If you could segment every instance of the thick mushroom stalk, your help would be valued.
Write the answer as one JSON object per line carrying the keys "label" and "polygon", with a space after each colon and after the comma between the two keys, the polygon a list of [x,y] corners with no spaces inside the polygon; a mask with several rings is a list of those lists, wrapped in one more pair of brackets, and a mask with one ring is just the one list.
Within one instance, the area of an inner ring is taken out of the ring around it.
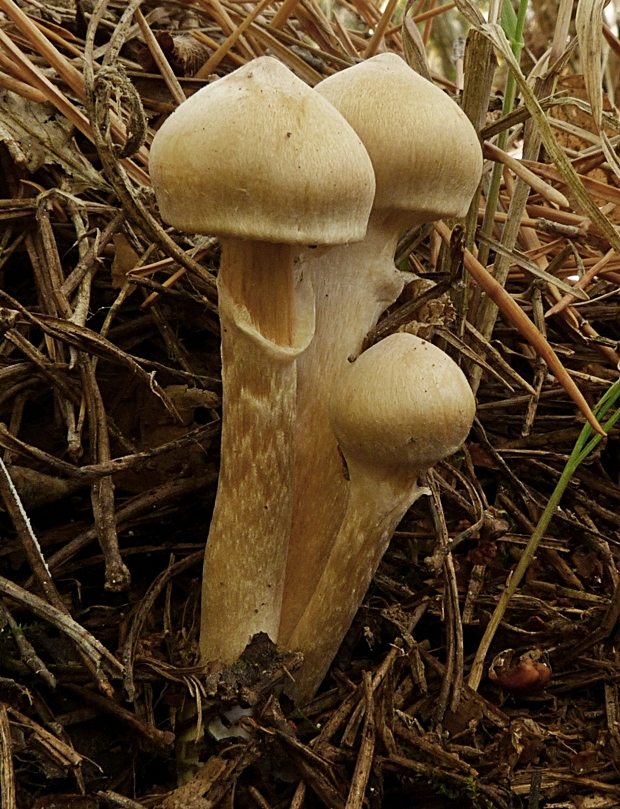
{"label": "thick mushroom stalk", "polygon": [[349,497],[345,516],[328,562],[306,609],[291,636],[290,647],[301,650],[304,655],[304,664],[291,691],[300,703],[311,697],[320,684],[361,603],[379,563],[399,522],[421,492],[416,483],[420,473],[456,451],[468,435],[475,413],[475,400],[465,377],[456,364],[443,352],[431,344],[412,335],[402,333],[392,335],[363,353],[342,375],[334,387],[329,406],[331,424],[347,464],[350,480]]}
{"label": "thick mushroom stalk", "polygon": [[223,413],[220,480],[205,555],[200,646],[203,661],[234,662],[255,632],[262,631],[277,639],[285,568],[292,516],[293,439],[296,393],[295,361],[311,340],[314,321],[313,297],[308,289],[295,294],[294,258],[305,244],[338,244],[363,238],[374,193],[374,177],[368,156],[358,137],[332,106],[273,58],[262,57],[196,93],[176,110],[158,132],[152,145],[150,167],[162,217],[179,229],[221,236],[222,255],[218,283],[222,338]]}
{"label": "thick mushroom stalk", "polygon": [[366,147],[375,170],[377,189],[365,241],[329,249],[307,250],[301,257],[302,284],[314,287],[316,306],[316,336],[298,364],[295,490],[293,521],[279,640],[286,645],[315,589],[345,513],[348,486],[341,474],[341,461],[328,419],[328,401],[332,386],[345,369],[349,358],[360,353],[365,336],[402,291],[405,276],[393,266],[397,240],[405,228],[439,219],[465,215],[482,172],[482,154],[476,133],[463,112],[447,95],[412,70],[396,54],[382,54],[325,79],[315,88],[344,115]]}

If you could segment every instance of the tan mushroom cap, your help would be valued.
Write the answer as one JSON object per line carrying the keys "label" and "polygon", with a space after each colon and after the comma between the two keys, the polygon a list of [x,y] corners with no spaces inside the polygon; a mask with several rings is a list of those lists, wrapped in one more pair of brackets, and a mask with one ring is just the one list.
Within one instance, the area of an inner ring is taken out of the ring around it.
{"label": "tan mushroom cap", "polygon": [[182,104],[165,122],[152,141],[150,171],[162,217],[179,230],[286,244],[340,244],[363,239],[374,195],[374,175],[371,162],[359,138],[340,114],[323,98],[272,57],[261,57],[197,92]]}
{"label": "tan mushroom cap", "polygon": [[334,432],[347,460],[374,467],[428,469],[440,460],[454,453],[467,437],[475,414],[475,400],[464,374],[450,357],[432,344],[408,333],[399,333],[391,335],[364,352],[344,373],[334,387],[330,400],[330,418]]}
{"label": "tan mushroom cap", "polygon": [[331,76],[318,84],[315,89],[336,107],[359,135],[369,154],[375,170],[377,187],[374,208],[416,212],[416,221],[422,222],[465,215],[480,179],[483,165],[480,143],[473,127],[459,106],[437,87],[414,71],[397,54],[383,53]]}

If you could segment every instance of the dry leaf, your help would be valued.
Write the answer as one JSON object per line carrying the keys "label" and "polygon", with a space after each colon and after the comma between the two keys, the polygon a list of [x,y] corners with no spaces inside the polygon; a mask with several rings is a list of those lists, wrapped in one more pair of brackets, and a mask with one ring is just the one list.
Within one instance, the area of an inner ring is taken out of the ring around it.
{"label": "dry leaf", "polygon": [[[112,287],[116,289],[121,289],[127,281],[127,274],[137,266],[140,257],[137,253],[131,246],[127,238],[121,233],[116,233],[113,238],[116,251],[112,266]],[[136,285],[133,285],[134,290]]]}
{"label": "dry leaf", "polygon": [[106,185],[99,174],[77,148],[72,138],[72,126],[64,117],[57,115],[54,107],[50,104],[39,104],[24,98],[10,91],[0,89],[0,141],[5,143],[13,160],[19,165],[25,166],[32,174],[45,164],[59,164],[73,180],[69,189],[74,193],[78,193],[88,188],[107,189]]}

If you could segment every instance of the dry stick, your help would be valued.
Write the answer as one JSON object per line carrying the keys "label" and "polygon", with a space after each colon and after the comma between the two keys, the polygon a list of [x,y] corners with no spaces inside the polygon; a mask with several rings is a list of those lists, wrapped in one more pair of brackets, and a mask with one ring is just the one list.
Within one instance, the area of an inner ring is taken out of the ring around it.
{"label": "dry stick", "polygon": [[390,22],[398,1],[399,0],[388,0],[387,4],[380,20],[376,26],[373,34],[364,53],[364,58],[369,58],[373,56],[377,53],[386,30]]}
{"label": "dry stick", "polygon": [[464,650],[463,631],[459,605],[458,588],[452,554],[448,549],[449,539],[436,473],[428,472],[426,478],[432,493],[431,510],[436,532],[439,538],[440,548],[445,549],[443,556],[443,566],[446,579],[445,590],[447,597],[446,623],[447,653],[446,675],[443,680],[436,708],[437,721],[442,723],[451,690],[450,710],[456,711],[460,701],[463,682],[464,662]]}
{"label": "dry stick", "polygon": [[152,31],[141,10],[139,8],[135,10],[134,15],[144,39],[155,62],[159,69],[170,92],[177,105],[181,104],[186,100],[186,96],[163,51],[158,41]]}
{"label": "dry stick", "polygon": [[[91,261],[87,266],[86,272],[80,279],[76,295],[72,303],[73,313],[69,319],[74,323],[84,327],[88,320],[92,288],[92,284],[97,268],[88,240],[88,221],[74,201],[69,200],[67,206],[70,212],[78,244],[79,263],[83,264],[87,256],[92,255]],[[81,440],[81,421],[78,417],[78,424],[68,436],[69,455],[73,458],[82,458],[83,450]],[[71,367],[75,367],[78,361],[78,352],[74,347],[70,347]],[[97,229],[95,242],[99,241],[100,233]],[[80,408],[80,418],[84,409],[84,403]]]}
{"label": "dry stick", "polygon": [[276,13],[270,23],[270,27],[276,29],[281,29],[285,24],[290,16],[294,11],[300,0],[284,0],[278,11]]}
{"label": "dry stick", "polygon": [[[64,319],[70,319],[72,311],[68,301],[62,292],[60,288],[64,279],[64,274],[56,241],[51,223],[49,210],[50,204],[43,196],[38,207],[36,217],[38,225],[38,231],[35,238],[34,246],[38,253],[39,263],[46,276],[46,281],[51,293],[51,303],[53,302],[56,312]],[[56,340],[55,356],[59,359],[63,358],[65,351],[60,342]],[[69,422],[72,418],[71,408],[68,404],[65,408],[65,417]],[[54,311],[48,312],[53,315]]]}
{"label": "dry stick", "polygon": [[213,72],[237,41],[255,20],[274,0],[261,0],[254,9],[229,36],[222,44],[209,58],[195,74],[195,78],[206,78]]}
{"label": "dry stick", "polygon": [[[8,431],[15,435],[19,433],[21,426],[25,407],[30,395],[30,391],[26,390],[21,390],[16,394],[13,405]],[[12,462],[12,457],[10,452],[6,451],[4,457],[4,462],[10,466]]]}
{"label": "dry stick", "polygon": [[[473,26],[467,35],[463,66],[464,80],[462,99],[462,108],[474,127],[477,134],[481,139],[481,131],[485,125],[496,63],[491,43]],[[456,301],[457,317],[457,329],[459,336],[464,337],[464,325],[470,307],[475,308],[477,298],[475,290],[473,297],[469,297],[470,282],[466,269],[463,273],[461,292]],[[473,195],[469,210],[465,219],[466,239],[465,246],[471,250],[475,249],[478,213],[482,188],[482,179],[477,192]],[[484,223],[485,211],[483,208],[480,224]]]}
{"label": "dry stick", "polygon": [[0,495],[3,499],[6,510],[13,524],[31,568],[47,601],[60,611],[67,612],[66,607],[59,594],[53,581],[48,567],[44,558],[38,541],[4,461],[0,458]]}
{"label": "dry stick", "polygon": [[79,394],[60,369],[39,351],[16,329],[10,329],[3,335],[5,339],[19,349],[38,370],[44,378],[48,380],[55,389],[69,401],[79,406],[80,398]]}
{"label": "dry stick", "polygon": [[26,71],[22,69],[18,63],[8,57],[0,47],[0,65],[11,74],[14,78],[19,80],[23,83],[33,92],[41,95],[43,101],[48,101],[48,96],[33,88],[31,83],[29,83],[29,75]]}
{"label": "dry stick", "polygon": [[376,734],[373,685],[372,680],[372,674],[364,671],[363,678],[365,717],[360,747],[346,804],[345,809],[362,809],[373,760],[376,738]]}
{"label": "dry stick", "polygon": [[[135,267],[128,271],[132,280],[136,277],[141,277],[150,275],[162,269],[169,267],[175,263],[174,258],[166,258],[147,264],[142,264],[142,260],[148,260],[148,257],[143,256]],[[198,251],[195,255],[196,260],[201,260],[208,251],[208,249]],[[187,254],[194,252],[195,248],[190,249]],[[215,244],[215,238],[209,240]]]}
{"label": "dry stick", "polygon": [[[573,285],[577,288],[585,290],[590,283],[603,269],[616,254],[615,249],[611,249]],[[545,314],[545,319],[553,315],[560,313],[576,299],[574,295],[565,294],[562,299],[549,309]]]}
{"label": "dry stick", "polygon": [[[521,309],[513,298],[479,262],[469,250],[464,250],[464,260],[466,268],[482,289],[511,323],[539,353],[547,363],[551,371],[593,428],[598,434],[605,435],[581,392],[563,366],[552,348]],[[444,222],[438,222],[433,225],[448,245],[452,234]]]}
{"label": "dry stick", "polygon": [[83,756],[76,752],[74,748],[45,728],[13,707],[7,705],[7,711],[15,722],[32,733],[37,742],[54,761],[63,769],[68,767],[75,769],[79,767],[83,760]]}
{"label": "dry stick", "polygon": [[50,688],[55,689],[57,684],[56,678],[48,669],[44,662],[38,656],[34,648],[27,639],[22,629],[15,620],[3,600],[0,598],[0,617],[9,627],[21,657],[26,666]]}
{"label": "dry stick", "polygon": [[96,792],[97,796],[112,806],[117,807],[120,809],[146,809],[143,805],[125,796],[111,790],[110,790]]}
{"label": "dry stick", "polygon": [[288,809],[302,809],[303,804],[305,799],[306,791],[306,784],[304,781],[300,781],[298,784]]}
{"label": "dry stick", "polygon": [[[533,383],[537,391],[530,398],[527,406],[526,413],[521,432],[521,436],[524,437],[530,434],[536,415],[539,402],[540,393],[544,382],[547,377],[547,366],[540,356],[536,355],[534,377]],[[546,340],[547,337],[546,326],[543,313],[541,281],[534,282],[531,300],[533,311],[534,323]]]}
{"label": "dry stick", "polygon": [[352,41],[347,30],[342,24],[338,15],[335,15],[335,24],[343,50],[347,55],[356,59],[360,56]]}
{"label": "dry stick", "polygon": [[29,610],[42,619],[50,623],[73,640],[76,644],[90,659],[97,667],[103,665],[113,677],[121,677],[124,672],[123,666],[116,659],[101,643],[71,617],[61,612],[37,596],[27,591],[5,578],[0,576],[0,593],[18,603],[24,608]]}
{"label": "dry stick", "polygon": [[[197,0],[198,4],[202,6],[209,14],[215,16],[215,19],[219,22],[222,29],[227,35],[234,33],[236,27],[225,8],[221,4],[218,0]],[[257,55],[250,46],[246,38],[242,35],[239,39],[240,50],[242,50],[246,60],[253,60]]]}
{"label": "dry stick", "polygon": [[[38,541],[4,462],[0,458],[0,493],[3,499],[5,506],[14,526],[32,570],[49,604],[60,612],[70,617],[69,611],[59,594],[54,583],[48,566],[45,561]],[[102,692],[110,696],[114,695],[114,690],[103,673],[93,662],[91,658],[80,649],[78,649],[84,663]]]}
{"label": "dry stick", "polygon": [[[179,438],[161,445],[153,449],[120,457],[103,463],[79,467],[55,457],[11,435],[4,424],[0,424],[0,446],[22,456],[26,457],[50,467],[58,473],[86,484],[105,476],[128,470],[143,462],[176,449],[191,445],[215,436],[221,427],[219,420],[197,428]],[[80,400],[76,397],[78,405]]]}
{"label": "dry stick", "polygon": [[142,601],[138,610],[135,615],[122,652],[122,658],[125,669],[124,685],[129,701],[133,701],[135,696],[135,689],[133,677],[133,668],[135,649],[143,625],[151,611],[158,596],[169,581],[176,575],[196,564],[201,564],[205,553],[201,550],[170,566],[166,570],[162,571],[152,583]]}
{"label": "dry stick", "polygon": [[67,682],[63,687],[69,690],[81,700],[91,704],[102,712],[112,716],[132,730],[138,733],[158,749],[169,749],[174,741],[174,734],[169,731],[163,731],[144,721],[134,714],[111,699],[106,698],[87,689]]}
{"label": "dry stick", "polygon": [[[31,85],[0,71],[0,86],[25,98],[36,103],[43,103],[47,101],[47,96],[34,88]],[[0,52],[0,65],[1,63],[2,55]]]}
{"label": "dry stick", "polygon": [[523,180],[535,191],[552,203],[568,208],[570,204],[565,195],[543,180],[520,161],[514,158],[496,146],[487,142],[483,142],[483,153],[485,158],[501,163],[511,170],[514,174]]}
{"label": "dry stick", "polygon": [[[122,560],[120,553],[114,517],[114,486],[112,478],[109,474],[100,478],[91,484],[91,500],[94,520],[100,546],[105,559],[105,589],[115,593],[128,589],[131,581],[130,572]],[[94,452],[96,463],[108,463],[111,459],[107,416],[95,374],[96,360],[80,352],[78,361],[89,422],[91,452]]]}
{"label": "dry stick", "polygon": [[[168,290],[179,280],[186,274],[186,270],[184,268],[180,268],[166,279],[161,285],[161,290]],[[158,301],[161,295],[160,291],[155,291],[146,297],[140,307],[141,310],[149,309],[151,307]],[[147,283],[146,279],[141,279],[138,285]]]}
{"label": "dry stick", "polygon": [[0,787],[1,801],[0,805],[1,809],[17,809],[15,776],[13,762],[11,732],[7,710],[4,703],[0,703]]}

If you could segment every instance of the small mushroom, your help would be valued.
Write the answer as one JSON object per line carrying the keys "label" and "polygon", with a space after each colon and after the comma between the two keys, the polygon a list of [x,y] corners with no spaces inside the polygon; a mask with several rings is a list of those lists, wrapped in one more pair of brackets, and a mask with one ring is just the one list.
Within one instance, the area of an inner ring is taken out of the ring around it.
{"label": "small mushroom", "polygon": [[200,646],[202,659],[233,663],[256,632],[265,631],[274,641],[277,637],[292,507],[293,440],[296,388],[295,361],[312,338],[314,322],[313,300],[309,290],[295,296],[294,258],[305,244],[335,245],[363,238],[374,193],[374,174],[364,146],[342,116],[324,99],[273,58],[262,57],[195,93],[168,118],[154,138],[150,160],[151,174],[162,217],[180,230],[220,236],[222,253],[218,284],[222,339],[223,415],[220,479],[205,555]]}
{"label": "small mushroom", "polygon": [[552,671],[545,654],[539,650],[533,650],[521,655],[515,663],[514,658],[514,650],[508,649],[495,656],[489,668],[489,678],[500,686],[504,692],[513,694],[517,696],[530,696],[538,694],[546,687],[552,676]]}
{"label": "small mushroom", "polygon": [[401,518],[422,492],[417,484],[419,474],[456,451],[468,434],[475,414],[475,400],[465,377],[456,364],[440,349],[410,333],[393,334],[370,348],[348,367],[337,382],[330,398],[329,410],[332,427],[347,464],[350,481],[349,497],[345,517],[317,587],[291,637],[289,646],[304,653],[304,665],[297,674],[291,694],[301,702],[311,697],[323,678],[359,607],[378,565]]}
{"label": "small mushroom", "polygon": [[346,509],[347,485],[341,474],[341,462],[328,419],[328,401],[332,386],[346,367],[349,357],[359,355],[365,336],[376,324],[379,317],[398,297],[407,277],[394,266],[396,244],[404,229],[438,219],[464,216],[478,186],[482,169],[482,152],[477,136],[467,117],[449,96],[408,67],[398,55],[384,53],[340,72],[319,83],[315,89],[342,113],[366,146],[375,170],[377,189],[366,237],[363,242],[327,249],[307,250],[301,258],[304,286],[313,286],[316,303],[316,336],[298,363],[298,377],[294,513],[279,641],[285,644],[315,589]]}

